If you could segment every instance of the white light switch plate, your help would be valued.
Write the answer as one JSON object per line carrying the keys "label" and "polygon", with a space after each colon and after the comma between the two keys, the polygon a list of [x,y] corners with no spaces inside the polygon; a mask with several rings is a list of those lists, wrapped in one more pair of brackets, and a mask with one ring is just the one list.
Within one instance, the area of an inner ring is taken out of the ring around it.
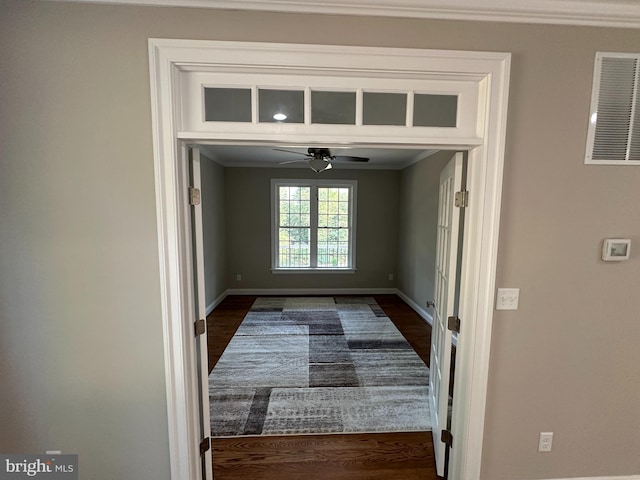
{"label": "white light switch plate", "polygon": [[496,303],[496,310],[517,310],[519,302],[519,288],[498,288]]}
{"label": "white light switch plate", "polygon": [[539,441],[538,452],[551,452],[552,450],[553,436],[553,432],[540,432]]}

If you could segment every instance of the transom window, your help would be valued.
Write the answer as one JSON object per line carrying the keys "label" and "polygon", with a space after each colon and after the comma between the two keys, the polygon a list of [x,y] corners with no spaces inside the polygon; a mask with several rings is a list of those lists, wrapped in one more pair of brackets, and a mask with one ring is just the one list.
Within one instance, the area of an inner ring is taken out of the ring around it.
{"label": "transom window", "polygon": [[[300,66],[284,68],[261,64],[252,72],[234,65],[245,60],[230,56],[203,71],[189,67],[180,70],[179,81],[182,96],[176,122],[180,138],[203,138],[248,141],[287,141],[293,135],[304,143],[345,143],[378,144],[481,145],[483,126],[478,123],[487,87],[479,76],[454,74],[457,67],[435,74],[429,71],[420,55],[402,54],[383,67],[364,67],[370,57],[353,54],[339,67],[328,67],[320,65],[332,61],[331,56],[323,56],[321,63],[309,62],[306,54],[292,54],[283,62],[300,61]],[[403,69],[395,71],[394,64],[403,64]]]}
{"label": "transom window", "polygon": [[355,270],[355,226],[356,181],[334,180],[272,180],[272,236],[273,250],[272,267],[274,271],[351,271]]}
{"label": "transom window", "polygon": [[[458,94],[454,92],[441,94],[428,94],[411,91],[391,92],[380,92],[361,89],[348,91],[335,90],[316,90],[309,88],[289,90],[251,86],[230,88],[226,87],[203,86],[204,110],[204,122],[284,123],[305,124],[423,127],[457,127],[458,107]],[[310,116],[305,116],[305,102],[310,106]],[[413,113],[407,116],[407,110]]]}

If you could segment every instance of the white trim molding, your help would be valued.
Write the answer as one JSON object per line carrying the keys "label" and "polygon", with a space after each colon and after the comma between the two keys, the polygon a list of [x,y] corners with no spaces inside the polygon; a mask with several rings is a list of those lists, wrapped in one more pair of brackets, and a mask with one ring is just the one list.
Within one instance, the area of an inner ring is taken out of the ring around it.
{"label": "white trim molding", "polygon": [[[456,439],[450,462],[450,477],[459,480],[478,480],[480,476],[492,326],[510,66],[511,56],[507,53],[285,44],[149,39],[149,47],[155,181],[157,206],[159,254],[171,473],[172,479],[202,479],[199,450],[200,420],[196,351],[192,329],[194,288],[188,198],[187,144],[213,140],[230,143],[224,130],[201,133],[180,131],[182,116],[192,114],[189,110],[197,107],[185,101],[183,80],[186,73],[197,73],[224,68],[239,68],[247,75],[258,75],[269,69],[286,70],[293,76],[310,64],[316,71],[315,75],[354,79],[383,73],[391,78],[445,76],[449,82],[475,82],[477,109],[474,117],[476,136],[471,139],[461,136],[450,138],[450,149],[469,151],[468,179],[469,205],[465,219],[465,242],[461,264],[460,317],[474,320],[463,323],[458,346],[452,432]],[[300,144],[306,137],[293,133],[260,139],[268,144]],[[403,142],[392,136],[381,135],[367,144],[374,148],[395,144],[402,149]],[[410,139],[411,145],[432,146],[433,137],[422,136]],[[364,293],[362,289],[320,290],[314,292]],[[278,290],[279,294],[308,294],[309,289]],[[248,133],[231,143],[248,144],[252,137]],[[363,289],[371,293],[394,293],[395,289]],[[362,141],[357,136],[346,140],[349,145],[362,146]],[[326,135],[323,141],[334,144],[340,136]],[[226,293],[250,293],[245,290],[230,290]],[[314,126],[310,126],[304,135],[312,135]],[[270,290],[253,290],[260,295]]]}
{"label": "white trim molding", "polygon": [[[397,295],[406,303],[422,318],[431,326],[433,326],[433,316],[429,313],[422,307],[402,291],[397,290]],[[458,340],[458,336],[456,332],[452,332],[452,345],[457,348]]]}
{"label": "white trim molding", "polygon": [[482,0],[386,0],[382,1],[366,0],[323,1],[319,0],[64,0],[87,3],[119,4],[155,6],[188,7],[297,13],[312,13],[354,15],[482,21],[595,26],[626,28],[640,28],[640,4],[622,0]]}
{"label": "white trim molding", "polygon": [[266,288],[262,289],[258,288],[253,289],[229,289],[227,292],[228,295],[242,295],[275,296],[298,295],[308,295],[312,296],[321,295],[370,295],[397,294],[396,288]]}
{"label": "white trim molding", "polygon": [[206,314],[207,316],[229,295],[228,291],[225,291],[215,299],[209,304],[206,307]]}
{"label": "white trim molding", "polygon": [[548,480],[640,480],[640,475],[631,475],[629,476],[622,476],[590,477],[582,477],[576,478],[578,477],[567,478],[559,479],[561,478],[547,479]]}
{"label": "white trim molding", "polygon": [[426,321],[429,325],[433,326],[433,318],[431,314],[430,314],[423,308],[406,294],[400,290],[397,290],[396,292],[398,296]]}

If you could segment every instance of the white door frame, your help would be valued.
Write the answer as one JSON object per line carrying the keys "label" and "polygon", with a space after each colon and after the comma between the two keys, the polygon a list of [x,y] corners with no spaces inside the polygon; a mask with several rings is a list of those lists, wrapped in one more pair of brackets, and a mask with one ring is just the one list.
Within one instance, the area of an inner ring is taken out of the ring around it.
{"label": "white door frame", "polygon": [[[469,204],[465,218],[465,246],[463,254],[460,311],[462,329],[458,339],[453,423],[452,428],[455,444],[450,465],[451,479],[476,480],[480,478],[495,283],[510,64],[510,53],[500,53],[255,43],[150,39],[149,44],[154,155],[162,309],[171,472],[173,479],[200,479],[199,422],[197,375],[193,331],[193,284],[189,237],[186,183],[184,159],[186,142],[215,141],[222,143],[239,143],[251,141],[249,136],[231,138],[204,132],[184,132],[180,128],[183,117],[191,106],[182,104],[181,71],[206,70],[210,65],[236,63],[245,69],[262,67],[292,69],[309,61],[317,69],[334,67],[364,72],[384,69],[388,72],[424,72],[445,78],[476,81],[479,88],[476,140],[428,137],[403,140],[385,139],[368,142],[369,146],[419,146],[469,150],[467,188],[469,192]],[[294,142],[310,138],[273,134],[258,139],[263,141]],[[330,136],[325,135],[323,142],[330,143]]]}

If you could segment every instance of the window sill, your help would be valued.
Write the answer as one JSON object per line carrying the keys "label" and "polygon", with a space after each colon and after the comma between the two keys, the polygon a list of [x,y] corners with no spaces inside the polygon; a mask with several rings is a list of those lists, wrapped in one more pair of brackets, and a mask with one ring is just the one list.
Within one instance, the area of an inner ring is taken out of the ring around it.
{"label": "window sill", "polygon": [[356,268],[342,268],[338,269],[324,268],[271,268],[272,274],[353,274],[356,272]]}

